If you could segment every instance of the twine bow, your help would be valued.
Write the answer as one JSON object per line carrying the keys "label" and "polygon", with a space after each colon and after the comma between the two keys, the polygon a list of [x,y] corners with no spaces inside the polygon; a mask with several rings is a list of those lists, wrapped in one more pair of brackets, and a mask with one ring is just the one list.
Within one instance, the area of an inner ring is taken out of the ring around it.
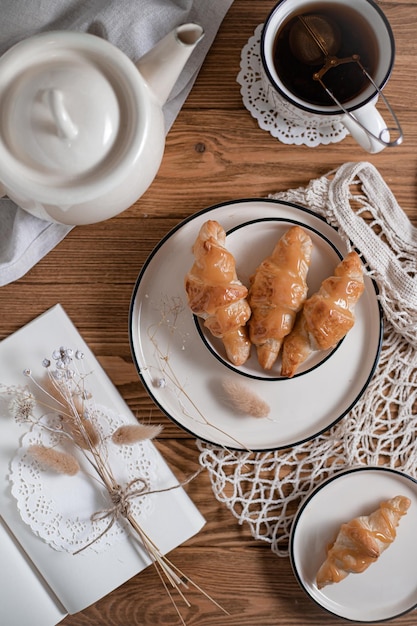
{"label": "twine bow", "polygon": [[125,486],[121,486],[117,484],[108,488],[108,492],[112,505],[105,509],[93,513],[90,518],[91,522],[98,522],[110,518],[108,523],[104,530],[100,532],[98,536],[84,546],[72,554],[77,554],[93,544],[104,536],[112,527],[117,520],[121,518],[128,519],[130,514],[130,502],[137,497],[150,494],[149,485],[145,478],[140,477],[132,480]]}
{"label": "twine bow", "polygon": [[[143,477],[135,478],[123,487],[117,484],[111,487],[107,487],[112,505],[106,509],[101,510],[94,513],[89,517],[92,522],[97,522],[110,517],[110,521],[104,530],[96,537],[91,541],[72,554],[78,554],[93,544],[104,536],[112,527],[117,520],[122,517],[132,523],[130,507],[130,502],[137,497],[147,495],[169,491],[182,487],[188,484],[202,472],[204,468],[199,468],[195,473],[183,481],[175,485],[166,488],[155,490],[149,490],[149,484]],[[134,523],[135,528],[139,532],[138,526]],[[136,487],[139,482],[140,486]]]}

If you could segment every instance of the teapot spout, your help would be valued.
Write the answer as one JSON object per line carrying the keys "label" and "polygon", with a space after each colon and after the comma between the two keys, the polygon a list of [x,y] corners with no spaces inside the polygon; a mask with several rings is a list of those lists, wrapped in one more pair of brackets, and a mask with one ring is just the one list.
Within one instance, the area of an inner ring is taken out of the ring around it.
{"label": "teapot spout", "polygon": [[197,44],[204,36],[204,30],[200,25],[192,23],[188,23],[179,26],[169,33],[138,61],[136,65],[141,74],[148,84],[161,105],[165,103],[189,57]]}

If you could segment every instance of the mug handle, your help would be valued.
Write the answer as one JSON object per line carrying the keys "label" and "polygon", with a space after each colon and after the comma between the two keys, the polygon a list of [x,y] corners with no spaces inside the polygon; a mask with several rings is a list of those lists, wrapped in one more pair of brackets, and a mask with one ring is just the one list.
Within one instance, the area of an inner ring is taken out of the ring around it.
{"label": "mug handle", "polygon": [[383,118],[376,108],[374,103],[371,102],[351,113],[346,113],[341,120],[342,123],[361,147],[371,154],[375,154],[381,151],[388,145],[390,145],[390,135],[388,127]]}
{"label": "mug handle", "polygon": [[[368,103],[352,112],[348,111],[343,105],[326,86],[319,76],[320,83],[331,98],[345,114],[341,120],[342,124],[348,129],[360,146],[370,153],[378,153],[386,147],[394,147],[400,145],[403,140],[403,133],[397,117],[388,100],[385,96],[381,89],[359,61],[358,62],[363,72],[377,92],[375,98]],[[388,127],[381,115],[376,108],[376,104],[378,100],[379,95],[396,126]],[[390,130],[395,131],[396,136],[392,141],[390,135]]]}

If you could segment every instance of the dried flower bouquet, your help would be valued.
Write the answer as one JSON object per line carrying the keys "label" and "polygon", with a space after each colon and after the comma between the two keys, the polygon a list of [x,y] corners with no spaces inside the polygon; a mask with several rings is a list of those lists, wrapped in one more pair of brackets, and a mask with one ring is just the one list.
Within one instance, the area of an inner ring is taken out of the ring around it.
{"label": "dried flower bouquet", "polygon": [[[139,475],[122,484],[116,478],[111,465],[109,451],[109,439],[100,427],[98,416],[99,412],[86,385],[86,380],[91,372],[81,373],[79,365],[84,359],[83,352],[61,347],[52,353],[52,359],[44,359],[45,376],[40,380],[35,379],[30,369],[23,370],[29,384],[24,387],[0,386],[0,391],[10,397],[9,409],[17,422],[27,424],[53,435],[53,444],[34,443],[28,447],[27,452],[41,469],[68,476],[74,476],[86,470],[107,494],[107,503],[104,508],[93,513],[91,521],[105,521],[104,527],[94,539],[72,553],[77,555],[109,532],[115,523],[122,520],[142,545],[154,566],[175,608],[181,623],[185,623],[170,589],[175,590],[187,605],[191,606],[182,590],[190,585],[208,597],[204,591],[181,571],[165,556],[136,519],[134,505],[138,498],[143,498],[155,492],[147,476]],[[110,440],[114,446],[133,446],[155,438],[161,431],[161,427],[137,423],[120,425],[111,432]],[[209,598],[216,606],[226,613],[215,601]],[[192,475],[183,485],[193,479]]]}

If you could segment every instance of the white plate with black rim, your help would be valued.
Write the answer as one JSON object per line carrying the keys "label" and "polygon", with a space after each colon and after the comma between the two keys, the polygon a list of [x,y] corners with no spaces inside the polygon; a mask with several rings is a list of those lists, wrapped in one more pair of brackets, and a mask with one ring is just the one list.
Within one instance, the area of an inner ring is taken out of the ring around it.
{"label": "white plate with black rim", "polygon": [[[143,384],[155,402],[169,418],[186,431],[205,441],[233,449],[268,450],[289,447],[308,440],[329,428],[349,412],[364,392],[374,372],[379,357],[382,338],[382,318],[374,282],[365,275],[365,290],[355,309],[356,320],[353,328],[334,350],[313,354],[292,379],[282,378],[279,373],[279,362],[271,372],[262,371],[257,362],[255,349],[245,366],[236,368],[228,362],[220,342],[211,337],[189,310],[184,285],[185,276],[193,264],[192,246],[203,223],[208,219],[218,221],[227,233],[226,245],[234,255],[239,278],[247,285],[249,277],[263,259],[270,254],[277,240],[293,225],[301,225],[310,235],[313,242],[313,256],[307,280],[310,294],[318,289],[323,279],[332,274],[335,267],[348,251],[345,243],[334,228],[312,211],[288,202],[259,199],[248,199],[224,203],[198,212],[170,231],[152,252],[139,274],[132,297],[129,325],[130,339],[133,358]],[[240,414],[226,399],[222,386],[225,378],[234,378],[263,399],[270,407],[270,415],[262,420]]]}
{"label": "white plate with black rim", "polygon": [[[351,621],[369,623],[390,620],[410,611],[417,607],[417,578],[416,574],[417,552],[416,530],[417,526],[417,480],[399,471],[380,467],[359,467],[336,474],[320,485],[309,495],[300,508],[293,522],[290,543],[290,558],[295,575],[302,588],[314,601],[330,613]],[[411,501],[407,514],[400,519],[395,540],[381,555],[377,561],[360,574],[350,574],[341,582],[326,586],[319,590],[315,583],[316,574],[326,555],[326,545],[334,540],[341,525],[361,515],[368,515],[378,508],[381,502],[399,495],[407,496]]]}

